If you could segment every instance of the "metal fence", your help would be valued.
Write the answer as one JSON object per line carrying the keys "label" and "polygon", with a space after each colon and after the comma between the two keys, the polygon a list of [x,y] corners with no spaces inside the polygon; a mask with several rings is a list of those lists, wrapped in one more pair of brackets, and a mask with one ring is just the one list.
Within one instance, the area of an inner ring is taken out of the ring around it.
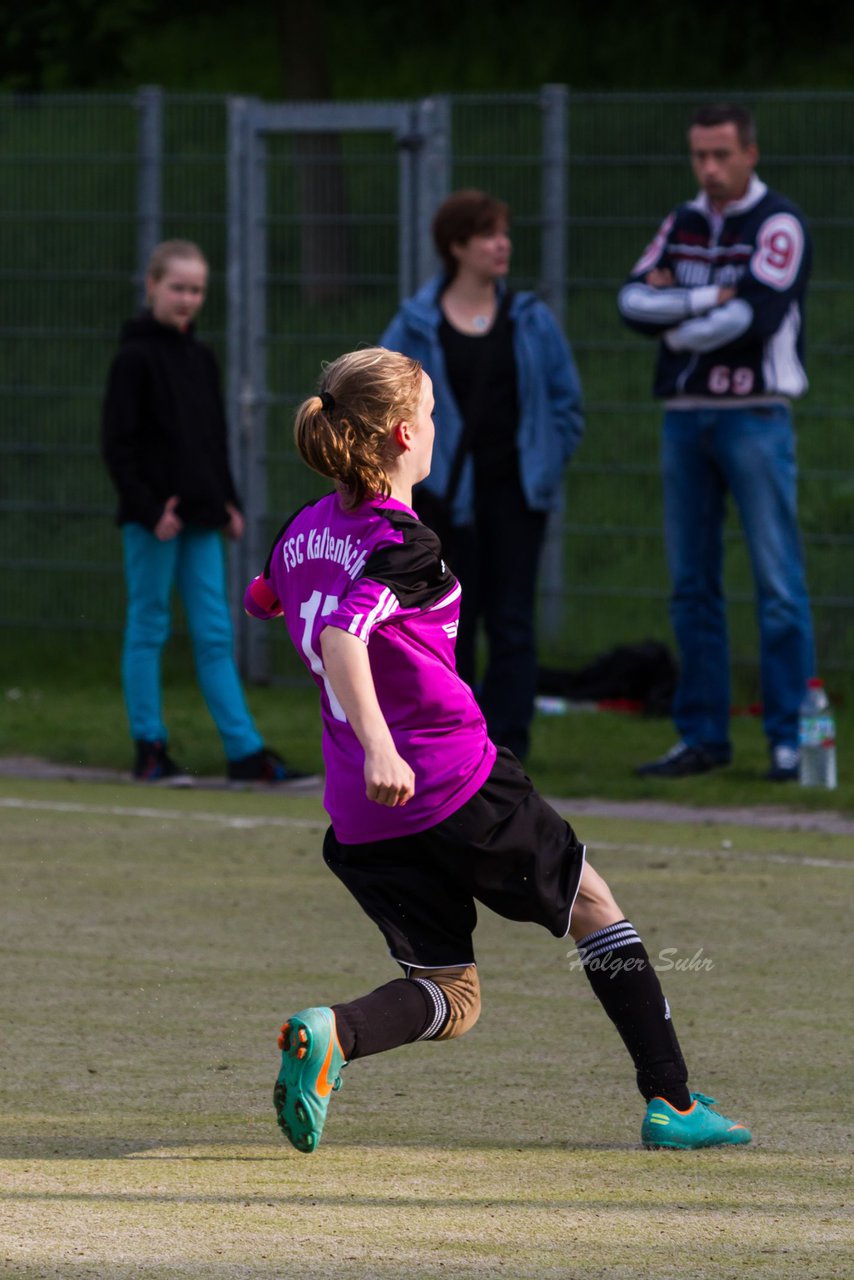
{"label": "metal fence", "polygon": [[[579,94],[553,85],[534,95],[447,96],[411,103],[269,105],[243,99],[165,95],[152,88],[131,96],[47,96],[0,99],[0,276],[3,286],[0,308],[0,627],[94,631],[120,629],[123,609],[119,538],[111,519],[115,499],[98,457],[99,400],[120,324],[140,301],[143,262],[157,239],[180,235],[202,243],[214,269],[202,332],[219,353],[227,379],[234,461],[248,506],[249,534],[231,563],[234,600],[284,514],[318,490],[293,455],[290,430],[294,404],[312,389],[322,360],[377,338],[398,303],[433,268],[427,227],[436,202],[454,186],[480,185],[510,201],[516,286],[538,288],[561,319],[576,352],[585,390],[588,433],[567,475],[565,511],[554,527],[543,579],[543,642],[551,662],[575,663],[615,643],[653,636],[669,639],[658,464],[659,410],[650,397],[653,346],[620,327],[614,302],[619,283],[667,209],[693,189],[685,155],[685,121],[697,95]],[[816,255],[808,318],[811,391],[798,408],[804,533],[822,668],[854,666],[854,439],[848,369],[854,344],[849,321],[854,283],[851,146],[854,94],[742,94],[756,109],[763,153],[760,174],[803,206],[813,227]],[[736,520],[728,527],[727,581],[735,659],[752,664],[756,650],[750,572]],[[255,676],[282,675],[287,661],[284,637],[238,626],[246,668]]]}

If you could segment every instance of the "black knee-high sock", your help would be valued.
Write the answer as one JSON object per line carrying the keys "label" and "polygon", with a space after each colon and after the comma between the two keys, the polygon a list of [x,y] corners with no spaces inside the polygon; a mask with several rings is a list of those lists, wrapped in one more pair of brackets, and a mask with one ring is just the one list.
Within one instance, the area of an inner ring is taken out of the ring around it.
{"label": "black knee-high sock", "polygon": [[380,1052],[422,1039],[432,1039],[442,1030],[450,1012],[445,995],[436,983],[427,978],[417,979],[402,978],[394,980],[355,1000],[333,1006],[341,1049],[348,1061]]}
{"label": "black knee-high sock", "polygon": [[679,1109],[690,1107],[690,1095],[687,1086],[687,1070],[660,983],[643,944],[630,922],[626,919],[590,934],[576,943],[578,953],[594,992],[608,1015],[614,1023],[635,1064],[638,1087],[646,1100],[659,1095]]}

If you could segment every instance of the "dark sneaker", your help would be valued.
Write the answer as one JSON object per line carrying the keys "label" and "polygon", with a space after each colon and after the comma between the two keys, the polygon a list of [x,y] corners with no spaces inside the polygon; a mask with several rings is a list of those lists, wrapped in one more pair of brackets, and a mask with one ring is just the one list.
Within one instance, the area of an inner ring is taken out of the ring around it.
{"label": "dark sneaker", "polygon": [[723,747],[702,745],[690,746],[684,742],[680,741],[660,758],[637,766],[634,771],[636,775],[644,777],[653,777],[674,778],[703,773],[729,764],[731,757],[729,750]]}
{"label": "dark sneaker", "polygon": [[799,764],[800,758],[798,748],[783,745],[778,745],[772,748],[771,759],[771,766],[765,776],[767,780],[779,782],[796,781],[799,775]]}
{"label": "dark sneaker", "polygon": [[279,1126],[296,1149],[307,1154],[315,1151],[321,1137],[331,1094],[341,1087],[340,1071],[347,1064],[338,1039],[334,1011],[328,1007],[315,1007],[304,1010],[290,1018],[282,1027],[278,1041],[282,1054],[281,1067],[274,1091],[274,1103]]}
{"label": "dark sneaker", "polygon": [[744,1125],[734,1122],[712,1109],[716,1100],[697,1093],[691,1093],[691,1107],[680,1112],[664,1099],[656,1097],[649,1102],[641,1131],[641,1141],[648,1149],[671,1148],[688,1150],[725,1145],[740,1145],[750,1143],[752,1135]]}
{"label": "dark sneaker", "polygon": [[229,780],[239,782],[279,783],[305,779],[308,775],[291,767],[274,751],[266,746],[256,752],[236,760],[229,760],[227,766]]}
{"label": "dark sneaker", "polygon": [[192,780],[187,771],[172,759],[168,754],[164,743],[159,741],[136,740],[136,756],[132,774],[133,780],[175,787],[192,787]]}

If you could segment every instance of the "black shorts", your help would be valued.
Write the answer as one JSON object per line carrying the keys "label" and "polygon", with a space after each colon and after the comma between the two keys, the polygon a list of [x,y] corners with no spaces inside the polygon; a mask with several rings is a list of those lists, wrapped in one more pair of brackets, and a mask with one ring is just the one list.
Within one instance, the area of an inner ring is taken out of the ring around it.
{"label": "black shorts", "polygon": [[569,825],[539,795],[514,754],[501,748],[494,766],[482,788],[449,818],[418,834],[367,843],[340,844],[330,827],[324,841],[323,858],[383,933],[392,957],[402,965],[431,968],[468,964],[474,961],[472,934],[476,925],[476,900],[507,919],[539,923],[557,937],[566,936],[584,862],[584,848]]}

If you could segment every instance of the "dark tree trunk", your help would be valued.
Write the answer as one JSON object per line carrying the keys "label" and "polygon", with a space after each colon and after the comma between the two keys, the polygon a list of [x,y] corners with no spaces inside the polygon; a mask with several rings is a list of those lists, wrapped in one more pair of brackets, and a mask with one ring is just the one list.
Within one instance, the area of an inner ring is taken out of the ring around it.
{"label": "dark tree trunk", "polygon": [[[354,254],[351,229],[347,222],[348,203],[340,134],[335,133],[306,133],[294,136],[293,151],[302,219],[301,232],[301,272],[305,300],[315,304],[340,300],[346,294],[353,271]],[[323,0],[274,0],[276,16],[283,95],[289,101],[329,101],[331,94]]]}

